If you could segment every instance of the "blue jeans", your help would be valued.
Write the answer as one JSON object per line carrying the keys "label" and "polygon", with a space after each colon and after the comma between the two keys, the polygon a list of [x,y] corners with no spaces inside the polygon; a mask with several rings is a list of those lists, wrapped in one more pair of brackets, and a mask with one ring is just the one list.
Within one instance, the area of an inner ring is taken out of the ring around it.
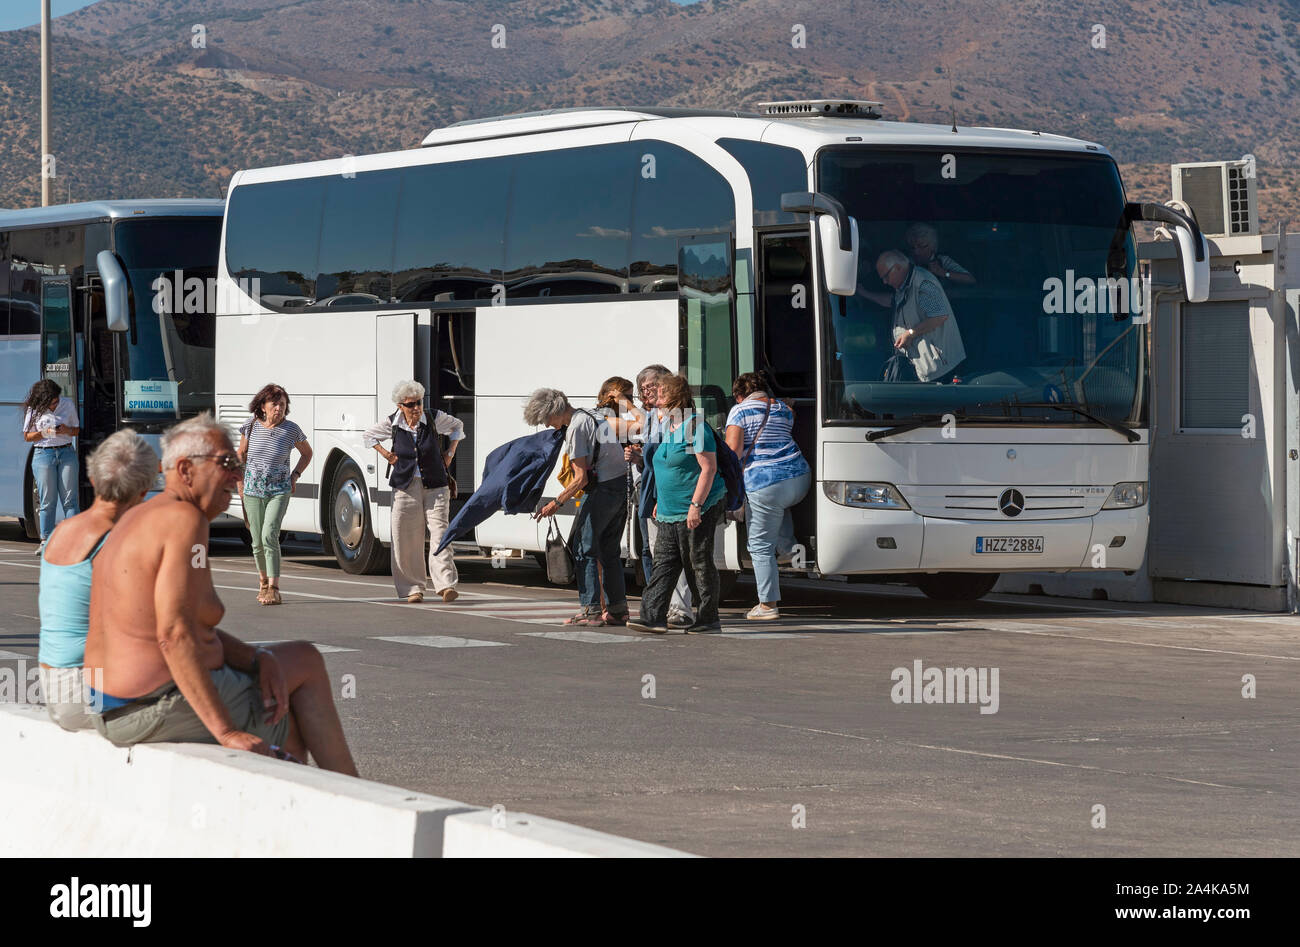
{"label": "blue jeans", "polygon": [[811,486],[811,471],[798,476],[776,482],[757,490],[747,492],[747,544],[753,562],[759,602],[767,603],[780,601],[777,559],[778,553],[789,552],[795,545],[792,520],[788,510],[801,501]]}
{"label": "blue jeans", "polygon": [[598,615],[600,611],[600,592],[602,567],[606,609],[613,613],[628,612],[623,561],[621,555],[621,539],[627,516],[625,476],[612,480],[599,482],[594,491],[588,491],[581,500],[573,534],[573,554],[580,602],[585,613]]}
{"label": "blue jeans", "polygon": [[64,519],[80,513],[77,488],[78,474],[78,460],[75,448],[71,444],[54,448],[35,448],[32,462],[33,475],[38,491],[38,525],[41,541],[48,539],[56,524],[55,498],[61,503]]}

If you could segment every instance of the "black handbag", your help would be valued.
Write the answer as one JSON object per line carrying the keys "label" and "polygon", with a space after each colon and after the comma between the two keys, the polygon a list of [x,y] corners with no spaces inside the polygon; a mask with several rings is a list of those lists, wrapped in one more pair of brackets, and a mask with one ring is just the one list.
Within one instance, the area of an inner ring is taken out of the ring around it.
{"label": "black handbag", "polygon": [[548,522],[548,533],[545,548],[545,560],[548,580],[554,585],[569,585],[575,582],[576,576],[574,560],[568,545],[563,538],[553,517]]}

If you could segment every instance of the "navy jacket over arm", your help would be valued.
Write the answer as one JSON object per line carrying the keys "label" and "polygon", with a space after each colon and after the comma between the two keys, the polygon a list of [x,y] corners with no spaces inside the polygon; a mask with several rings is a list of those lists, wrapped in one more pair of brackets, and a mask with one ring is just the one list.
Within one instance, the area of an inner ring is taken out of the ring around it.
{"label": "navy jacket over arm", "polygon": [[549,429],[515,439],[494,449],[486,459],[480,484],[450,522],[438,547],[439,552],[462,535],[467,534],[499,510],[508,514],[529,513],[534,511],[542,495],[547,479],[555,466],[563,443],[564,431]]}

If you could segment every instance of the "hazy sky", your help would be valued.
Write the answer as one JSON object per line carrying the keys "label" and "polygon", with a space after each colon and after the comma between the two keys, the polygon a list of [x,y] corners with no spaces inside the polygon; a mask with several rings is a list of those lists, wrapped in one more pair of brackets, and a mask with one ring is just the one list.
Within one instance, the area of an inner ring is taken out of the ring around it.
{"label": "hazy sky", "polygon": [[[22,28],[28,26],[39,24],[41,4],[38,0],[0,0],[0,31]],[[51,0],[51,16],[56,17],[90,5],[95,0]]]}
{"label": "hazy sky", "polygon": [[[0,31],[16,29],[38,24],[40,20],[40,0],[0,0]],[[90,5],[96,0],[51,0],[51,15],[57,17]],[[683,5],[688,5],[698,0],[673,0]]]}

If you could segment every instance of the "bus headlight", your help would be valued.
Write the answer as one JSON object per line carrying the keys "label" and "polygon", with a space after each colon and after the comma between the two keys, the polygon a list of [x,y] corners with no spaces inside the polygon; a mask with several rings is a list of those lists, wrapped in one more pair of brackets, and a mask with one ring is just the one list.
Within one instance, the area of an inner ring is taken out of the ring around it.
{"label": "bus headlight", "polygon": [[1115,485],[1110,495],[1103,505],[1101,509],[1119,509],[1140,507],[1146,503],[1147,495],[1147,484],[1143,482],[1123,482]]}
{"label": "bus headlight", "polygon": [[909,510],[910,507],[901,494],[892,484],[873,482],[823,481],[823,490],[828,499],[840,505],[871,509]]}

